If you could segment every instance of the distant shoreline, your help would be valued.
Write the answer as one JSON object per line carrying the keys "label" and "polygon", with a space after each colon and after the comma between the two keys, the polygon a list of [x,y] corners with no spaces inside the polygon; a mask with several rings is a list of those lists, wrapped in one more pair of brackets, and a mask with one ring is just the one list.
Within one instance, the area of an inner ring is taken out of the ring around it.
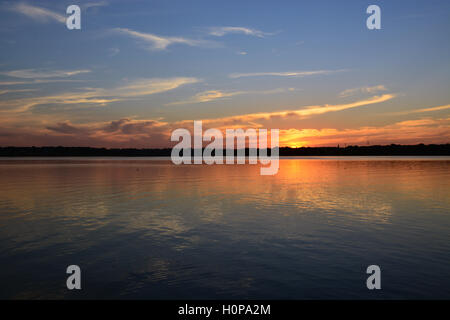
{"label": "distant shoreline", "polygon": [[[422,144],[412,145],[398,145],[394,144],[388,145],[358,146],[334,147],[307,147],[295,148],[283,147],[279,149],[279,156],[450,156],[450,143],[448,144],[432,144],[426,145]],[[103,157],[167,157],[171,155],[171,148],[153,149],[117,148],[66,147],[59,146],[55,147],[0,147],[0,157]],[[248,155],[248,149],[246,149],[246,155]]]}

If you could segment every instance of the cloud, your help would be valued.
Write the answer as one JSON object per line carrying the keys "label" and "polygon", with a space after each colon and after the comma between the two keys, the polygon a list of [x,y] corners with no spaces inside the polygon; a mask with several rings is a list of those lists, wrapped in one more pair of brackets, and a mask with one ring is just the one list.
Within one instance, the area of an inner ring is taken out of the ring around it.
{"label": "cloud", "polygon": [[47,126],[46,129],[54,132],[72,135],[77,134],[77,135],[81,134],[89,136],[120,135],[147,135],[153,133],[156,131],[160,132],[163,128],[167,128],[167,123],[159,120],[150,119],[146,120],[138,120],[127,118],[122,118],[122,119],[106,122],[86,124],[73,124],[69,121],[58,122],[57,125]]}
{"label": "cloud", "polygon": [[[74,124],[68,121],[57,122],[53,125],[47,125],[42,129],[31,129],[27,127],[19,134],[16,128],[9,129],[4,126],[0,133],[0,144],[28,145],[55,145],[78,146],[115,147],[129,148],[133,147],[162,148],[171,146],[170,138],[171,132],[180,126],[186,128],[192,127],[192,121],[180,123],[170,123],[155,119],[145,119],[139,120],[128,118],[104,122],[81,124]],[[280,129],[280,146],[298,147],[303,146],[332,146],[348,144],[366,145],[370,140],[370,144],[383,144],[400,143],[405,144],[428,143],[447,143],[450,136],[450,118],[438,119],[424,119],[403,121],[378,127],[361,127],[350,129],[344,129],[326,128],[322,129],[306,128],[300,129],[296,128]],[[207,123],[203,122],[206,128]]]}
{"label": "cloud", "polygon": [[0,86],[10,86],[15,85],[28,84],[35,83],[32,81],[0,81]]}
{"label": "cloud", "polygon": [[317,70],[315,71],[299,71],[277,72],[267,72],[245,73],[233,73],[229,75],[230,78],[253,77],[271,76],[288,77],[301,77],[317,75],[325,75],[333,73],[345,71],[346,70]]}
{"label": "cloud", "polygon": [[183,85],[199,82],[200,80],[196,78],[182,77],[174,78],[159,78],[141,79],[133,81],[123,86],[116,87],[111,89],[99,88],[86,88],[80,92],[70,92],[57,94],[49,96],[36,97],[2,101],[2,109],[0,112],[24,112],[35,106],[52,104],[67,105],[76,105],[74,104],[104,106],[110,103],[125,100],[134,97],[140,97],[168,91],[175,89]]}
{"label": "cloud", "polygon": [[89,70],[84,69],[82,70],[70,70],[66,71],[62,70],[44,71],[40,71],[35,69],[22,69],[20,70],[16,70],[4,72],[0,72],[0,74],[5,75],[11,77],[28,79],[41,78],[51,78],[68,77],[80,74],[92,72]]}
{"label": "cloud", "polygon": [[368,87],[363,87],[348,89],[343,91],[339,93],[339,97],[345,97],[352,96],[359,93],[364,93],[373,94],[382,91],[387,91],[387,88],[383,85],[378,85],[374,86]]}
{"label": "cloud", "polygon": [[247,93],[245,91],[231,92],[225,92],[218,90],[208,90],[210,91],[206,91],[198,93],[191,98],[187,100],[183,101],[173,102],[166,105],[179,105],[183,104],[200,103],[207,102],[219,99],[230,97],[237,95],[243,94]]}
{"label": "cloud", "polygon": [[84,8],[86,9],[96,7],[108,6],[110,4],[106,1],[100,1],[98,2],[90,2],[83,5]]}
{"label": "cloud", "polygon": [[[202,120],[205,126],[216,128],[228,128],[232,127],[249,128],[271,127],[275,121],[279,127],[281,120],[294,120],[303,119],[331,112],[336,112],[359,107],[381,103],[395,98],[395,94],[386,94],[381,96],[375,96],[367,99],[345,104],[316,106],[308,106],[301,109],[269,112],[254,113],[218,118],[206,119]],[[192,120],[184,120],[179,123],[179,126],[190,123],[192,123]]]}
{"label": "cloud", "polygon": [[[331,105],[307,107],[299,110],[261,114],[249,114],[224,118],[203,119],[204,130],[212,127],[221,129],[238,127],[243,128],[249,127],[257,128],[264,124],[264,128],[280,127],[280,146],[332,146],[348,144],[366,145],[369,140],[371,144],[383,144],[400,143],[405,144],[428,143],[448,143],[450,136],[450,118],[436,119],[427,118],[402,121],[378,127],[372,126],[366,126],[348,129],[325,128],[321,129],[309,128],[281,127],[282,122],[272,123],[265,121],[277,118],[282,121],[292,117],[303,117],[305,110],[325,109],[322,112],[332,112],[380,102],[390,97],[374,97],[366,100],[356,101],[350,104],[342,105]],[[90,146],[96,147],[147,148],[162,148],[171,146],[170,137],[172,131],[178,128],[192,128],[192,120],[186,120],[175,122],[167,122],[160,119],[144,119],[122,118],[117,120],[79,124],[54,119],[38,120],[35,115],[29,115],[28,119],[32,119],[33,125],[23,122],[24,115],[19,115],[13,123],[10,119],[1,118],[0,145],[20,145],[24,146],[39,145]],[[320,114],[314,111],[310,116]]]}
{"label": "cloud", "polygon": [[439,106],[427,108],[413,110],[401,112],[392,113],[394,114],[397,115],[402,115],[420,113],[431,112],[445,110],[450,109],[450,105],[442,105],[444,106]]}
{"label": "cloud", "polygon": [[0,113],[16,113],[25,112],[36,106],[43,105],[55,104],[64,105],[74,105],[78,104],[83,105],[93,105],[104,106],[110,103],[121,100],[120,99],[108,98],[103,98],[97,97],[92,93],[89,92],[85,93],[64,93],[51,96],[34,97],[30,98],[25,98],[2,101],[2,109],[0,109]]}
{"label": "cloud", "polygon": [[221,37],[226,35],[229,34],[243,34],[251,36],[261,37],[261,38],[268,35],[272,35],[274,33],[268,33],[255,29],[248,28],[244,27],[238,27],[229,26],[225,27],[213,27],[209,28],[209,34],[215,36]]}
{"label": "cloud", "polygon": [[85,124],[74,124],[68,121],[59,122],[55,125],[46,126],[40,135],[45,135],[48,139],[56,141],[64,141],[58,144],[77,146],[78,145],[85,145],[101,147],[106,145],[114,147],[129,147],[130,145],[136,147],[151,147],[158,148],[167,147],[167,143],[170,142],[170,136],[172,128],[169,124],[163,121],[152,119],[139,120],[127,118],[105,122]]}
{"label": "cloud", "polygon": [[120,53],[120,49],[115,47],[108,49],[109,55],[111,57],[115,56]]}
{"label": "cloud", "polygon": [[344,129],[340,130],[332,128],[316,129],[300,129],[292,128],[284,130],[280,130],[280,146],[300,147],[301,146],[333,146],[347,144],[361,145],[372,144],[387,144],[396,143],[405,144],[428,143],[448,143],[450,136],[450,118],[442,119],[423,119],[402,121],[384,126],[378,127],[361,127],[353,129]]}
{"label": "cloud", "polygon": [[231,97],[239,95],[248,94],[272,94],[281,93],[289,91],[294,91],[297,89],[291,88],[277,88],[277,89],[257,91],[242,91],[226,92],[219,90],[211,90],[198,93],[189,99],[187,100],[169,103],[165,105],[174,105],[191,104],[208,102],[212,101]]}
{"label": "cloud", "polygon": [[55,21],[62,23],[66,23],[66,18],[65,16],[55,12],[48,9],[43,8],[23,3],[14,4],[10,9],[14,11],[24,15],[36,21],[45,23]]}
{"label": "cloud", "polygon": [[125,28],[116,28],[113,31],[126,35],[130,36],[143,42],[148,45],[149,50],[165,50],[169,46],[175,44],[184,44],[190,46],[210,46],[215,43],[209,41],[203,40],[197,40],[180,37],[168,37],[160,36],[153,34],[140,32]]}
{"label": "cloud", "polygon": [[28,92],[31,92],[37,90],[35,89],[24,89],[10,90],[6,89],[8,90],[0,90],[0,95],[1,95],[9,93]]}
{"label": "cloud", "polygon": [[87,130],[83,130],[83,128],[81,127],[77,127],[73,125],[68,121],[65,121],[67,122],[58,123],[54,126],[48,126],[47,129],[55,132],[67,134],[76,134],[85,133],[89,131]]}
{"label": "cloud", "polygon": [[142,79],[134,81],[129,84],[125,86],[119,87],[108,92],[109,95],[116,95],[120,97],[132,97],[148,95],[167,91],[175,89],[183,85],[196,83],[200,81],[199,79],[191,77],[178,77],[174,78],[160,78]]}
{"label": "cloud", "polygon": [[88,80],[61,79],[33,79],[35,80],[27,81],[0,81],[0,86],[9,86],[27,84],[40,84],[56,82],[60,83],[61,82],[85,82]]}

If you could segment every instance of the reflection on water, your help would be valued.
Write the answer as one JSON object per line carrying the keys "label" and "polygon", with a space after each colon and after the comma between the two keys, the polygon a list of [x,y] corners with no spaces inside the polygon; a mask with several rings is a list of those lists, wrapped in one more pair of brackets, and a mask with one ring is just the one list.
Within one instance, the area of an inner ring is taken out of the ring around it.
{"label": "reflection on water", "polygon": [[[385,158],[376,160],[364,158],[318,159],[282,159],[278,175],[261,177],[258,165],[174,166],[166,159],[103,159],[73,158],[46,160],[0,160],[0,298],[173,298],[427,298],[450,298],[450,160],[446,158],[395,159]],[[365,268],[371,264],[381,265],[382,273],[382,291],[367,291]],[[82,268],[82,291],[67,291],[65,268],[75,263]]]}

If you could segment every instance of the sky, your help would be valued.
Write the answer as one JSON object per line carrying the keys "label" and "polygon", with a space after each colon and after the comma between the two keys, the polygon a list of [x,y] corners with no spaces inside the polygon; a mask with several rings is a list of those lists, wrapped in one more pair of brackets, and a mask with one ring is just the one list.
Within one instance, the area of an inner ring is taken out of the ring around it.
{"label": "sky", "polygon": [[[96,0],[80,1],[0,1],[0,146],[69,146],[158,148],[173,146],[169,135],[177,128],[192,129],[194,120],[202,120],[204,131],[208,128],[263,128],[280,130],[280,146],[300,147],[309,146],[439,143],[450,143],[450,2],[433,0],[347,1],[234,1],[180,1]],[[81,30],[70,30],[66,27],[67,7],[74,4],[81,8]],[[381,30],[368,30],[366,8],[373,3],[381,8]]]}

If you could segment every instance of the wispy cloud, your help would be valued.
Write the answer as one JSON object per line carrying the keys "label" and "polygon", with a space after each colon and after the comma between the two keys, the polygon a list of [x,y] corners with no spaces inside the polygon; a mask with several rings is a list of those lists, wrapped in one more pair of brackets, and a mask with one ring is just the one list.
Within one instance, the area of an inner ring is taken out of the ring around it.
{"label": "wispy cloud", "polygon": [[201,103],[224,99],[239,95],[250,94],[273,94],[282,93],[290,91],[295,91],[295,88],[276,88],[276,89],[256,91],[237,91],[227,92],[219,90],[211,90],[198,93],[192,97],[186,100],[174,102],[165,105],[177,105],[190,104]]}
{"label": "wispy cloud", "polygon": [[233,73],[229,75],[230,78],[253,77],[273,76],[284,77],[301,77],[317,75],[325,75],[344,71],[346,70],[317,70],[313,71],[299,71],[277,72],[266,72],[244,73]]}
{"label": "wispy cloud", "polygon": [[132,97],[149,95],[172,90],[177,88],[183,85],[196,83],[200,81],[199,79],[191,77],[177,77],[175,78],[161,78],[143,79],[137,80],[125,86],[106,91],[109,95],[123,97]]}
{"label": "wispy cloud", "polygon": [[17,99],[2,101],[2,109],[0,112],[24,112],[36,106],[41,105],[55,104],[64,105],[89,105],[104,106],[110,103],[125,100],[132,98],[145,96],[168,91],[175,89],[183,85],[199,82],[200,80],[196,78],[181,77],[175,78],[161,78],[141,79],[133,81],[126,85],[110,89],[98,88],[87,88],[79,92],[69,92],[46,96]]}
{"label": "wispy cloud", "polygon": [[267,119],[273,117],[286,117],[297,116],[301,118],[310,117],[308,116],[318,115],[330,112],[334,112],[368,105],[380,103],[392,99],[396,96],[392,94],[386,94],[381,96],[375,96],[368,99],[357,101],[352,103],[335,105],[313,106],[307,107],[303,109],[268,113],[262,113],[251,115],[252,117],[257,118],[261,117]]}
{"label": "wispy cloud", "polygon": [[100,1],[96,2],[90,2],[83,5],[84,8],[86,9],[96,7],[100,7],[107,6],[110,4],[106,1]]}
{"label": "wispy cloud", "polygon": [[242,34],[251,36],[262,37],[269,35],[271,35],[274,33],[269,33],[254,29],[243,27],[229,26],[226,26],[222,27],[213,27],[209,28],[209,34],[215,36],[221,37],[226,35],[229,34]]}
{"label": "wispy cloud", "polygon": [[377,85],[375,86],[370,86],[355,88],[345,90],[339,93],[339,97],[345,97],[352,96],[356,94],[363,93],[372,94],[383,91],[387,91],[387,88],[383,85]]}
{"label": "wispy cloud", "polygon": [[408,114],[421,113],[438,111],[450,109],[450,105],[444,105],[442,106],[438,106],[434,107],[426,108],[419,109],[394,113],[397,115],[403,115]]}
{"label": "wispy cloud", "polygon": [[0,81],[0,86],[8,86],[19,85],[38,84],[42,84],[56,82],[60,83],[61,82],[86,82],[87,80],[64,79],[57,78],[59,79],[36,79],[28,81]]}
{"label": "wispy cloud", "polygon": [[20,70],[16,70],[10,71],[0,72],[0,74],[12,77],[19,78],[29,79],[44,78],[53,78],[68,77],[84,73],[88,73],[91,71],[86,69],[78,70],[51,70],[49,71],[33,69],[22,69]]}
{"label": "wispy cloud", "polygon": [[450,105],[441,105],[443,106],[439,106],[424,108],[412,110],[407,110],[403,111],[393,112],[388,113],[388,115],[398,116],[401,115],[420,114],[423,113],[435,112],[439,111],[448,110],[450,109]]}
{"label": "wispy cloud", "polygon": [[[253,128],[262,127],[270,127],[272,121],[277,121],[277,125],[281,125],[283,120],[292,120],[303,119],[331,112],[336,112],[369,105],[381,103],[395,98],[395,94],[387,94],[380,96],[374,96],[370,98],[356,101],[351,103],[334,105],[308,106],[295,110],[289,110],[269,112],[252,113],[212,119],[204,119],[203,121],[206,126],[218,128],[235,127],[236,126],[244,128],[253,127]],[[193,120],[184,120],[179,125],[189,124]]]}
{"label": "wispy cloud", "polygon": [[120,53],[120,49],[115,47],[108,49],[109,55],[111,57],[115,56]]}
{"label": "wispy cloud", "polygon": [[0,95],[11,93],[28,92],[36,91],[36,89],[21,89],[11,90],[5,89],[7,90],[0,90]]}
{"label": "wispy cloud", "polygon": [[187,100],[170,103],[166,105],[176,105],[189,104],[202,103],[216,100],[234,96],[247,93],[245,91],[225,92],[218,90],[208,90],[210,91],[206,91],[198,93],[189,99]]}
{"label": "wispy cloud", "polygon": [[64,23],[66,22],[66,17],[63,15],[55,12],[48,9],[23,3],[19,3],[11,6],[10,9],[14,11],[24,15],[36,21],[45,23],[53,21]]}
{"label": "wispy cloud", "polygon": [[140,32],[125,28],[116,28],[112,30],[114,31],[132,37],[141,41],[146,44],[149,49],[154,50],[164,50],[168,47],[175,44],[184,44],[190,46],[198,46],[196,47],[205,46],[211,46],[216,44],[210,41],[192,39],[181,37],[169,37],[161,36],[150,33],[146,33]]}

